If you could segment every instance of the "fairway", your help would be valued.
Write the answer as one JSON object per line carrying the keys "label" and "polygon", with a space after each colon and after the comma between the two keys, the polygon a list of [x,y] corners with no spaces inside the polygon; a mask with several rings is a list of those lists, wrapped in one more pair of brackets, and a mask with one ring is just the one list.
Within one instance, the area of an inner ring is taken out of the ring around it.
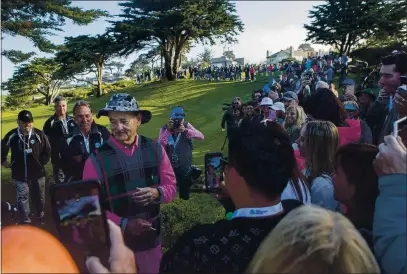
{"label": "fairway", "polygon": [[[234,96],[239,96],[245,101],[250,100],[251,92],[262,87],[266,81],[266,77],[260,77],[254,82],[218,82],[183,80],[161,83],[155,82],[140,86],[122,89],[117,91],[131,94],[138,100],[142,109],[150,110],[153,114],[152,121],[140,127],[138,133],[157,140],[160,128],[168,121],[171,108],[180,105],[184,107],[186,114],[186,121],[190,121],[192,125],[203,133],[206,138],[202,141],[194,141],[193,162],[203,169],[204,157],[206,153],[219,151],[225,139],[225,132],[222,132],[220,126],[223,113],[222,103],[231,103]],[[169,205],[162,208],[167,209],[171,216],[171,228],[166,230],[167,236],[165,242],[171,241],[187,228],[197,223],[206,223],[215,221],[223,216],[223,210],[212,196],[208,194],[192,194],[190,201],[184,201],[177,198],[172,202],[173,208]],[[10,169],[2,168],[2,191],[1,196],[4,201],[15,202],[15,192],[10,175]],[[33,113],[35,127],[42,130],[44,122],[53,114],[53,106],[40,106],[29,110]],[[16,127],[16,118],[19,111],[2,112],[2,137],[10,130]],[[112,93],[90,100],[94,114],[107,103]],[[48,189],[46,195],[46,212],[47,220],[46,229],[54,233],[55,229],[51,222]],[[105,116],[98,120],[94,117],[96,123],[108,126],[108,120]],[[47,172],[47,183],[51,175],[51,163],[46,166]],[[68,111],[71,115],[74,101],[68,101]],[[182,224],[181,219],[187,223]],[[169,243],[163,245],[169,246]]]}

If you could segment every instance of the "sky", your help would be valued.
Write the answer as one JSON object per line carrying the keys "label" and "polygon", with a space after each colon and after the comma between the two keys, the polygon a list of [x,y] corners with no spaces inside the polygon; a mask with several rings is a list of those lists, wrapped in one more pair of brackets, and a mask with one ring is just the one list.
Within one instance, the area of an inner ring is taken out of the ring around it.
{"label": "sky", "polygon": [[[322,3],[319,1],[236,1],[236,6],[237,12],[245,26],[244,32],[237,37],[239,43],[226,47],[234,51],[236,58],[244,57],[251,63],[261,62],[266,60],[266,52],[274,53],[292,46],[296,49],[306,39],[306,32],[302,25],[309,23],[308,12],[311,7]],[[67,20],[62,32],[57,32],[54,36],[50,36],[49,39],[56,44],[62,44],[66,36],[90,35],[103,34],[110,23],[106,22],[107,18],[102,18],[86,26],[80,26],[73,24],[72,20]],[[52,56],[52,55],[41,53],[34,47],[32,42],[22,37],[14,37],[6,36],[2,42],[2,49],[12,49],[21,50],[26,52],[35,51],[38,56]],[[89,9],[94,9],[96,8],[108,11],[112,15],[119,15],[121,8],[116,1],[73,1],[71,5]],[[2,81],[5,81],[12,76],[13,71],[15,67],[10,61],[2,57]],[[191,50],[187,56],[196,58],[198,54],[202,53],[204,49],[204,45],[196,45]],[[219,57],[222,55],[224,46],[219,44],[211,47],[213,51],[213,57]],[[128,68],[130,63],[136,58],[137,52],[128,57],[120,59],[126,65],[124,69]],[[327,48],[321,45],[314,45],[314,49]]]}

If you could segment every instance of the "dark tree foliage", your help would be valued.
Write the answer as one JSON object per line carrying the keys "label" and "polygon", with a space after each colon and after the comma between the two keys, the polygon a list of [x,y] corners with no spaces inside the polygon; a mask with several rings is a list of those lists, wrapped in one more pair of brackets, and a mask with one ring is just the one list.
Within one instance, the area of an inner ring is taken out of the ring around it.
{"label": "dark tree foliage", "polygon": [[[100,97],[103,93],[102,84],[102,77],[103,69],[106,63],[113,58],[116,57],[119,50],[114,38],[108,35],[100,35],[94,36],[83,35],[75,37],[66,37],[63,49],[56,54],[56,58],[60,65],[61,66],[60,73],[73,79],[80,81],[85,81],[97,87],[96,95]],[[93,84],[93,82],[77,78],[79,74],[86,75],[90,73],[95,73],[97,80],[97,84]]]}
{"label": "dark tree foliage", "polygon": [[60,89],[64,82],[64,78],[58,72],[60,67],[54,58],[36,58],[29,62],[21,65],[14,71],[12,78],[2,84],[2,88],[8,91],[11,96],[22,97],[39,93],[45,96],[45,104],[48,106],[59,93]]}
{"label": "dark tree foliage", "polygon": [[108,31],[113,33],[118,43],[123,46],[121,54],[126,55],[141,49],[158,47],[163,57],[167,80],[175,80],[180,66],[182,51],[192,42],[200,42],[204,44],[215,44],[215,39],[220,39],[221,41],[231,43],[236,41],[236,37],[243,29],[243,24],[236,13],[235,4],[228,0],[181,0],[159,1],[134,0],[118,4],[123,7],[122,12],[119,16],[122,20],[115,22],[111,22],[114,26]]}
{"label": "dark tree foliage", "polygon": [[[92,22],[102,16],[108,16],[106,12],[96,9],[88,10],[84,10],[78,7],[71,7],[71,1],[65,0],[1,0],[1,25],[2,35],[18,36],[22,36],[29,39],[41,51],[50,53],[59,48],[48,40],[45,36],[54,35],[56,31],[62,31],[61,27],[65,25],[65,19],[70,19],[75,23],[79,25],[86,25]],[[27,61],[21,58],[23,53],[19,50],[20,54],[19,59],[15,59],[16,51],[6,51],[1,53],[12,61]],[[27,55],[24,57],[32,57]]]}
{"label": "dark tree foliage", "polygon": [[407,18],[407,13],[405,7],[406,0],[399,1],[387,0],[326,0],[324,4],[315,6],[309,12],[309,18],[312,20],[310,24],[304,26],[307,31],[307,41],[321,44],[332,45],[338,50],[340,54],[349,54],[351,50],[357,46],[361,41],[374,38],[379,39],[391,36],[402,36],[405,30],[405,26]]}

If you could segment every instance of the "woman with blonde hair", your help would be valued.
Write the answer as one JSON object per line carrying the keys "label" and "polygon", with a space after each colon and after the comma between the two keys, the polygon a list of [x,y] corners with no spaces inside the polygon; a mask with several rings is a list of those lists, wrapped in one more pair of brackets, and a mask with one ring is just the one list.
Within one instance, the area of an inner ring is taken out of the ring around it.
{"label": "woman with blonde hair", "polygon": [[333,94],[337,97],[339,97],[338,91],[337,91],[334,83],[330,83],[329,86],[329,90],[331,90]]}
{"label": "woman with blonde hair", "polygon": [[252,260],[247,273],[328,273],[332,274],[341,273],[381,273],[375,258],[364,239],[358,232],[350,221],[340,214],[314,206],[303,206],[289,213],[274,229],[265,239],[260,246]]}
{"label": "woman with blonde hair", "polygon": [[287,107],[285,120],[283,125],[285,129],[288,133],[293,143],[299,138],[301,129],[303,125],[305,122],[306,116],[304,111],[302,107],[300,106],[294,105],[290,105],[292,106]]}
{"label": "woman with blonde hair", "polygon": [[334,172],[333,165],[335,159],[335,155],[339,147],[339,136],[337,128],[333,123],[326,121],[311,121],[303,126],[300,133],[300,136],[297,141],[299,149],[300,155],[305,158],[303,174],[304,174],[310,186],[311,194],[311,202],[327,209],[338,211],[340,210],[339,204],[334,198],[334,189],[331,174]]}

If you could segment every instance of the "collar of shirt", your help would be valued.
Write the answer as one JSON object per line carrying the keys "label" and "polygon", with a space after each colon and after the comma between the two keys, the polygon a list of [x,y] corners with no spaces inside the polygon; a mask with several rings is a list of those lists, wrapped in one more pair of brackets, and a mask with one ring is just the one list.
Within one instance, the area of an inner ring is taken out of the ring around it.
{"label": "collar of shirt", "polygon": [[118,148],[123,152],[129,155],[133,155],[138,146],[139,136],[137,135],[134,143],[132,144],[134,145],[124,145],[120,143],[112,136],[110,136],[109,140]]}

